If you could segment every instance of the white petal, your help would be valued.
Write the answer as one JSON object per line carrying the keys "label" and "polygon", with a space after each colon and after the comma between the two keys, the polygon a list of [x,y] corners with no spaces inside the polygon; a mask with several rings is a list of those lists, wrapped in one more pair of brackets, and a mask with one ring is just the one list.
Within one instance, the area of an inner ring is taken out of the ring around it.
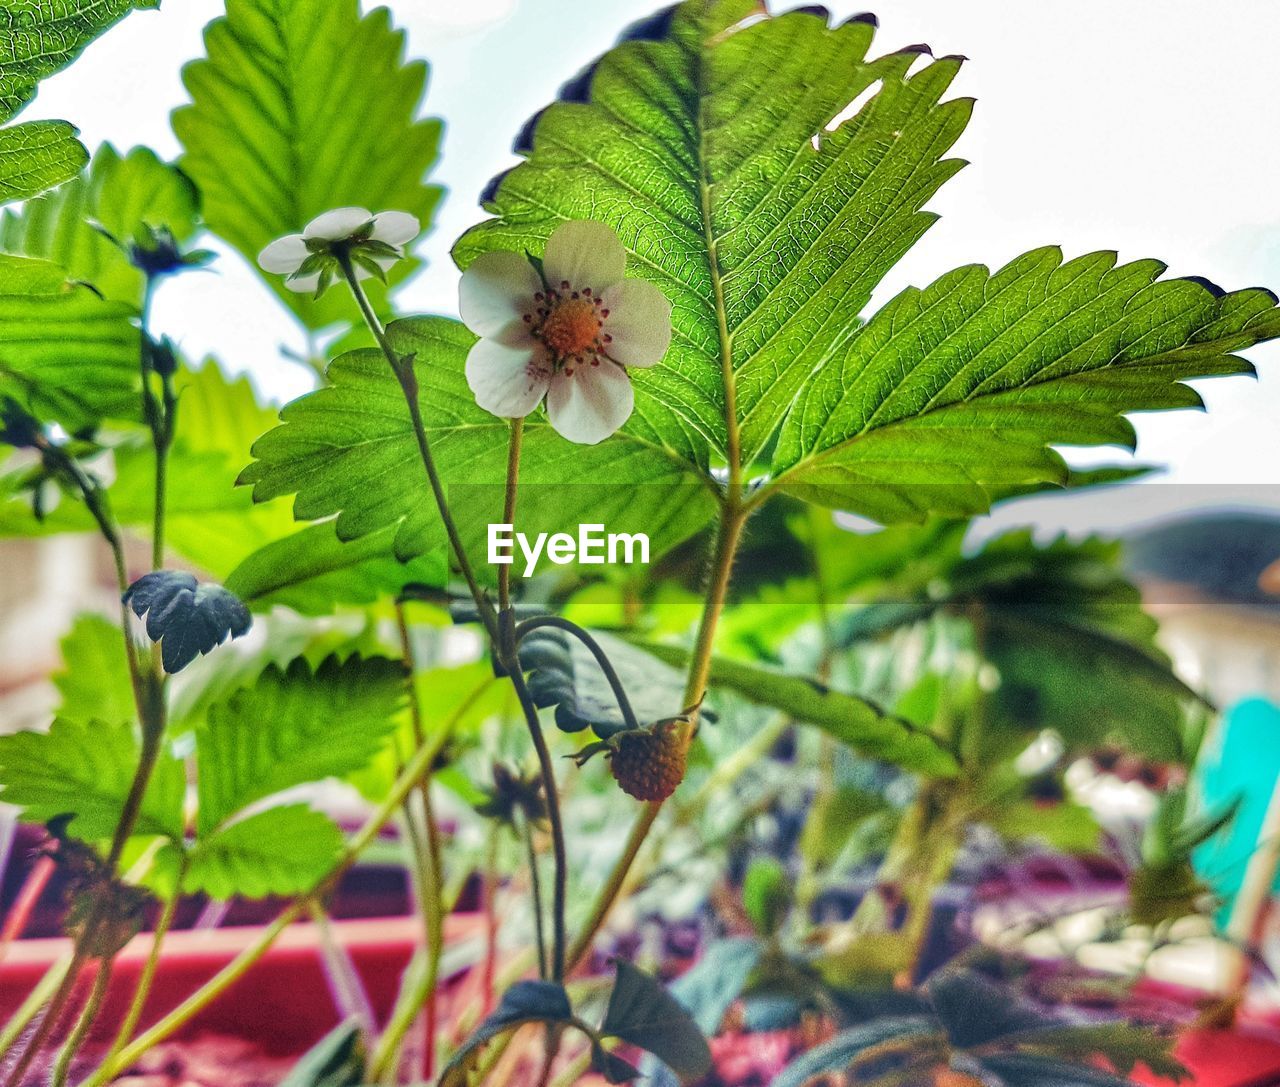
{"label": "white petal", "polygon": [[564,437],[579,444],[596,444],[616,432],[630,416],[634,406],[634,393],[630,380],[622,368],[604,358],[595,365],[572,366],[572,375],[566,370],[554,374],[547,395],[547,410],[552,427]]}
{"label": "white petal", "polygon": [[421,229],[419,221],[415,216],[405,212],[392,210],[381,212],[373,216],[374,228],[371,235],[372,239],[397,247],[406,245],[417,237]]}
{"label": "white petal", "polygon": [[612,339],[606,343],[607,355],[626,366],[649,367],[659,363],[669,347],[672,335],[672,304],[657,286],[641,280],[628,279],[605,290],[602,295],[604,309],[608,310],[603,332]]}
{"label": "white petal", "polygon": [[321,272],[315,272],[302,276],[285,279],[285,284],[288,289],[297,293],[314,293],[320,284]]}
{"label": "white petal", "polygon": [[554,287],[566,280],[575,288],[589,287],[598,292],[622,279],[625,270],[626,252],[616,233],[606,224],[590,220],[577,220],[564,223],[551,234],[544,252],[544,268],[548,282]]}
{"label": "white petal", "polygon": [[297,271],[309,255],[303,236],[299,234],[285,236],[270,243],[258,254],[258,264],[264,270],[270,273],[286,275]]}
{"label": "white petal", "polygon": [[550,368],[540,356],[532,341],[522,347],[512,347],[491,339],[481,339],[470,349],[465,366],[466,378],[479,406],[494,415],[507,418],[524,417],[536,407],[546,392],[550,378]]}
{"label": "white petal", "polygon": [[509,252],[492,252],[481,255],[463,273],[460,284],[460,316],[470,330],[479,336],[495,336],[514,321],[521,321],[524,314],[530,312],[534,304],[534,294],[542,289],[542,283],[535,269],[523,255]]}
{"label": "white petal", "polygon": [[346,207],[325,212],[311,221],[304,230],[303,237],[308,240],[319,239],[331,241],[347,238],[369,222],[373,217],[367,209],[355,207]]}

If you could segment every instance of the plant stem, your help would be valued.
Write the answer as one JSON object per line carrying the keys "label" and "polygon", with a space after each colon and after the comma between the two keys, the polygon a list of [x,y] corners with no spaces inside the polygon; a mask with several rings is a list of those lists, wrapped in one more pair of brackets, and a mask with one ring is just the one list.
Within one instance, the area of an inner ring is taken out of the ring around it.
{"label": "plant stem", "polygon": [[462,704],[429,745],[419,750],[407,764],[380,805],[351,840],[330,872],[311,890],[293,901],[271,924],[253,944],[246,948],[204,985],[118,1053],[106,1060],[82,1087],[100,1087],[131,1065],[148,1050],[171,1035],[242,977],[269,949],[282,932],[307,909],[309,901],[327,894],[374,839],[424,775],[431,769],[457,724],[489,686],[487,678]]}
{"label": "plant stem", "polygon": [[73,1060],[88,1034],[100,1010],[108,989],[112,971],[112,961],[109,957],[101,962],[88,998],[74,1029],[68,1038],[59,1055],[50,1083],[50,1087],[65,1087],[67,1077]]}
{"label": "plant stem", "polygon": [[[511,421],[503,518],[503,523],[514,525],[517,500],[519,467],[522,448],[523,426],[524,419],[520,417]],[[512,563],[499,565],[498,575],[499,612],[506,616],[511,610],[510,585]]]}
{"label": "plant stem", "polygon": [[[684,694],[685,707],[700,705],[708,687],[715,633],[726,602],[734,558],[748,512],[738,501],[737,491],[731,490],[721,509],[703,613],[689,667]],[[581,963],[620,895],[634,882],[632,867],[662,807],[660,800],[645,805],[632,828],[619,859],[615,863],[595,901],[586,923],[569,952],[567,966],[570,971]],[[682,730],[681,739],[688,747],[698,718],[695,713]]]}
{"label": "plant stem", "polygon": [[547,968],[541,887],[532,821],[526,817],[523,821],[523,833],[527,854],[527,861],[530,873],[531,894],[536,945],[538,958],[539,976],[546,980],[548,973]]}
{"label": "plant stem", "polygon": [[172,924],[181,896],[182,884],[186,874],[187,855],[183,854],[173,891],[166,899],[154,930],[147,960],[139,976],[130,1005],[107,1054],[107,1060],[119,1052],[131,1039],[140,1019],[156,973],[164,940]]}
{"label": "plant stem", "polygon": [[492,824],[489,829],[486,851],[482,893],[485,924],[485,949],[481,977],[481,1006],[484,1017],[493,1010],[497,964],[498,921],[496,897],[497,893],[498,835],[499,831],[496,824]]}
{"label": "plant stem", "polygon": [[[417,793],[421,801],[427,839],[420,862],[423,883],[421,897],[424,914],[427,963],[421,983],[397,1002],[390,1021],[378,1041],[369,1060],[369,1078],[376,1083],[394,1080],[404,1039],[425,1005],[435,1000],[443,943],[445,908],[443,897],[443,873],[438,824],[435,819],[430,790],[431,766],[418,783]],[[396,611],[402,655],[408,671],[410,715],[417,747],[421,750],[425,745],[425,728],[415,679],[416,663],[404,603],[397,600]]]}
{"label": "plant stem", "polygon": [[420,409],[417,380],[412,359],[406,360],[396,352],[357,277],[349,257],[342,253],[339,258],[348,285],[367,325],[374,336],[400,385],[406,402],[420,455],[440,516],[446,530],[456,562],[480,613],[480,617],[491,637],[496,639],[497,631],[492,609],[478,583],[449,508],[444,488],[432,455]]}
{"label": "plant stem", "polygon": [[29,995],[5,1024],[0,1036],[0,1062],[4,1058],[48,1000],[62,983],[72,963],[72,955],[68,954],[51,964]]}
{"label": "plant stem", "polygon": [[554,766],[533,701],[522,672],[517,665],[509,675],[526,718],[526,723],[537,755],[542,776],[553,849],[554,869],[552,916],[552,979],[558,982],[564,980],[566,965],[567,854]]}

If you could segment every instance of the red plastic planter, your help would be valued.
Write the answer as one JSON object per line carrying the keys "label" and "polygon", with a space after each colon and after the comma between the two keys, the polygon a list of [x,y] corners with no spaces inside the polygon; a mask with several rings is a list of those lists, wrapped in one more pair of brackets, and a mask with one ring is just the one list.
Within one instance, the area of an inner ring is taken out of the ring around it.
{"label": "red plastic planter", "polygon": [[[1196,1087],[1275,1087],[1280,1084],[1280,1039],[1275,1032],[1253,1033],[1247,1027],[1236,1030],[1189,1030],[1181,1036],[1175,1051],[1176,1055],[1191,1072]],[[1173,1087],[1172,1081],[1148,1075],[1134,1075],[1134,1080],[1149,1087]]]}
{"label": "red plastic planter", "polygon": [[[273,1056],[300,1054],[340,1021],[340,1013],[331,995],[314,924],[300,923],[287,928],[270,950],[233,986],[190,1020],[179,1036],[191,1036],[208,1031],[252,1040]],[[146,1027],[177,1006],[262,934],[261,926],[171,932],[141,1021]],[[334,936],[347,951],[361,977],[376,1016],[384,1020],[393,1005],[401,974],[421,937],[421,922],[412,918],[333,921]],[[69,952],[71,943],[62,937],[19,941],[11,946],[0,969],[0,1021],[12,1014],[52,964]],[[123,1017],[151,944],[149,933],[134,939],[117,959],[100,1025],[104,1037]],[[482,932],[483,919],[466,914],[446,918],[446,942],[460,941]]]}

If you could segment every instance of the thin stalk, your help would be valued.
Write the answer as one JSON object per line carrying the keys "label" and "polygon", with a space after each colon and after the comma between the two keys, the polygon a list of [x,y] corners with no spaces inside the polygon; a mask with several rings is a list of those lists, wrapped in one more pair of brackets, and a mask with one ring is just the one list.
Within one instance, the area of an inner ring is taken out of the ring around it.
{"label": "thin stalk", "polygon": [[100,1087],[138,1060],[140,1056],[184,1026],[190,1019],[229,988],[260,960],[284,930],[306,910],[310,901],[327,894],[356,861],[402,804],[424,774],[430,770],[457,723],[489,686],[487,679],[464,702],[429,745],[419,750],[407,764],[380,805],[351,840],[329,873],[310,891],[296,898],[256,940],[199,989],[160,1020],[100,1066],[82,1087]]}
{"label": "thin stalk", "polygon": [[[517,500],[519,467],[522,448],[523,426],[523,417],[512,420],[510,431],[503,519],[502,523],[514,525]],[[513,563],[501,564],[498,569],[499,613],[505,615],[511,610],[510,582]]]}
{"label": "thin stalk", "polygon": [[567,854],[554,764],[543,733],[537,712],[523,675],[518,666],[508,673],[526,718],[526,722],[538,759],[542,777],[553,849],[554,867],[552,918],[552,979],[558,982],[564,979],[566,966]]}
{"label": "thin stalk", "polygon": [[[704,608],[688,671],[684,696],[685,707],[700,705],[709,682],[715,633],[726,602],[734,558],[747,515],[746,510],[737,504],[736,491],[730,491],[729,498],[722,506]],[[580,964],[623,891],[635,883],[631,870],[662,807],[660,800],[645,805],[632,828],[619,859],[615,863],[593,905],[587,921],[568,953],[567,967],[570,971]],[[682,728],[681,741],[687,746],[691,740],[697,718],[695,714]]]}
{"label": "thin stalk", "polygon": [[28,996],[5,1024],[0,1036],[0,1060],[4,1059],[42,1008],[62,983],[68,972],[73,960],[70,953],[52,963]]}
{"label": "thin stalk", "polygon": [[132,1037],[140,1020],[157,970],[164,941],[172,925],[181,896],[181,889],[186,870],[187,858],[184,854],[174,886],[174,890],[166,899],[154,930],[147,960],[139,976],[130,1005],[107,1054],[107,1060],[120,1051]]}
{"label": "thin stalk", "polygon": [[100,965],[88,998],[75,1026],[60,1053],[50,1083],[52,1087],[65,1087],[71,1064],[87,1036],[101,1008],[107,992],[112,972],[112,960],[107,958]]}
{"label": "thin stalk", "polygon": [[498,920],[496,899],[497,893],[497,871],[498,827],[494,823],[490,828],[487,842],[482,894],[483,898],[482,906],[485,920],[485,949],[481,977],[481,1006],[484,1017],[493,1010],[497,964]]}
{"label": "thin stalk", "polygon": [[540,978],[546,979],[548,975],[546,953],[541,885],[532,821],[524,817],[522,826],[530,877],[530,885],[539,973]]}
{"label": "thin stalk", "polygon": [[462,543],[461,537],[450,512],[442,481],[436,467],[421,415],[417,380],[411,360],[406,362],[392,346],[357,277],[349,257],[342,253],[339,258],[348,285],[367,325],[375,338],[402,389],[421,458],[439,513],[446,530],[458,567],[479,610],[481,620],[493,638],[497,633],[491,606],[480,587]]}

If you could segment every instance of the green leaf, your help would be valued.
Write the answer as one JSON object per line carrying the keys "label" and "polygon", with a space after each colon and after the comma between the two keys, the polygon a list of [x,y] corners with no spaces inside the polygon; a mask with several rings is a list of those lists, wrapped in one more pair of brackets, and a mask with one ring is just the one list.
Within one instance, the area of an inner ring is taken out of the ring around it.
{"label": "green leaf", "polygon": [[[113,836],[140,759],[141,747],[131,722],[82,724],[60,716],[46,732],[21,731],[0,737],[0,799],[23,808],[23,820],[43,824],[58,816],[73,814],[68,830],[85,841],[101,841]],[[185,779],[181,762],[162,751],[146,793],[134,833],[182,840]]]}
{"label": "green leaf", "polygon": [[[357,0],[229,0],[226,16],[211,23],[205,31],[206,58],[188,64],[182,77],[193,102],[173,114],[173,127],[185,150],[181,165],[202,191],[206,224],[252,262],[269,241],[300,230],[319,213],[343,206],[410,211],[427,226],[443,191],[422,181],[437,159],[442,126],[436,119],[417,119],[428,75],[424,62],[404,62],[404,34],[391,26],[389,10],[379,7],[362,18]],[[319,301],[287,289],[281,276],[270,276],[272,288],[310,330],[353,316],[352,302],[337,290]],[[392,282],[408,274],[415,262],[399,263]]]}
{"label": "green leaf", "polygon": [[482,1047],[495,1038],[529,1022],[566,1023],[573,1015],[567,992],[561,984],[547,981],[526,980],[517,982],[504,993],[498,1007],[482,1021],[471,1035],[453,1054],[441,1073],[438,1087],[465,1087],[469,1081],[468,1074]]}
{"label": "green leaf", "polygon": [[0,248],[8,252],[47,259],[61,266],[73,280],[92,284],[105,297],[137,306],[141,303],[144,275],[131,264],[125,251],[92,225],[97,223],[122,245],[132,242],[147,228],[168,230],[180,244],[189,241],[195,233],[199,200],[191,181],[175,167],[160,160],[151,150],[139,146],[123,157],[108,143],[96,151],[87,173],[13,211],[6,211],[0,223]]}
{"label": "green leaf", "polygon": [[19,112],[33,97],[39,81],[70,64],[89,43],[133,10],[158,7],[158,0],[8,0],[0,9],[0,34],[6,45],[0,60],[0,121],[6,121]]}
{"label": "green leaf", "polygon": [[982,649],[1001,679],[994,696],[999,723],[1019,734],[1054,728],[1072,750],[1113,739],[1149,756],[1172,761],[1183,757],[1182,735],[1188,706],[1202,699],[1176,675],[1167,656],[1155,645],[1156,623],[1143,609],[1140,590],[1122,573],[1119,543],[1093,538],[1073,541],[1063,537],[1039,545],[1029,530],[1015,530],[987,542],[976,555],[954,552],[949,563],[935,568],[927,583],[909,578],[901,588],[890,584],[882,600],[836,624],[835,639],[841,646],[946,612],[980,618]]}
{"label": "green leaf", "polygon": [[191,850],[182,889],[188,893],[202,892],[221,902],[234,897],[260,898],[275,895],[294,895],[310,889],[335,865],[343,846],[342,834],[331,819],[303,804],[270,808],[219,828],[197,840]]}
{"label": "green leaf", "polygon": [[690,1013],[701,1031],[709,1037],[717,1034],[730,1007],[741,997],[749,979],[760,961],[763,945],[759,940],[749,937],[730,937],[709,944],[694,965],[670,985],[670,992]]}
{"label": "green leaf", "polygon": [[917,520],[930,511],[963,515],[987,509],[1000,488],[1034,481],[1067,482],[1067,467],[1052,445],[1135,444],[1129,412],[1204,406],[1198,394],[1181,382],[1192,378],[1254,372],[1235,352],[1280,335],[1276,297],[1263,289],[1224,294],[1191,279],[1158,280],[1165,266],[1150,260],[1117,266],[1115,253],[1095,253],[1064,263],[1057,248],[1044,248],[1019,257],[995,273],[974,265],[949,273],[924,290],[908,288],[854,334],[844,351],[805,386],[781,431],[774,460],[775,486],[806,500],[847,509],[882,521]]}
{"label": "green leaf", "polygon": [[[446,541],[428,487],[402,392],[385,359],[375,350],[357,350],[340,356],[328,368],[329,385],[288,404],[280,414],[284,423],[254,444],[255,461],[240,475],[259,502],[295,493],[294,514],[301,521],[334,516],[338,538],[348,542],[395,526],[394,553],[401,560],[428,553],[443,563]],[[605,524],[610,532],[648,534],[651,561],[710,521],[715,501],[704,481],[667,451],[635,436],[623,435],[594,446],[578,446],[559,437],[546,422],[530,418],[525,424],[518,505],[521,533],[562,532],[578,524]],[[397,353],[413,357],[420,390],[419,402],[436,464],[445,483],[454,517],[481,579],[496,584],[496,567],[487,564],[487,525],[499,517],[503,506],[509,424],[477,407],[462,370],[474,337],[455,321],[426,317],[393,322],[386,332]]]}
{"label": "green leaf", "polygon": [[[540,254],[547,237],[564,220],[589,218],[612,225],[631,253],[629,268],[655,283],[674,302],[674,343],[662,365],[633,374],[638,406],[626,429],[701,464],[711,455],[728,456],[736,435],[744,466],[763,450],[804,381],[845,344],[875,286],[934,220],[920,208],[962,163],[941,158],[963,130],[971,109],[968,101],[938,102],[961,65],[958,58],[942,58],[909,76],[917,52],[891,53],[869,61],[874,31],[869,20],[853,20],[831,30],[824,14],[805,9],[769,18],[756,0],[688,0],[610,52],[592,69],[586,101],[556,102],[539,116],[522,164],[502,179],[487,209],[499,217],[463,235],[454,256],[464,269],[481,252],[501,249]],[[846,110],[874,86],[879,92],[850,118]]]}
{"label": "green leaf", "polygon": [[[0,7],[0,122],[6,122],[23,109],[34,95],[39,81],[70,64],[88,44],[126,14],[136,9],[158,7],[158,0],[9,0]],[[77,138],[78,131],[66,121],[35,121],[0,129],[0,204],[28,198],[74,177],[88,161],[88,154]]]}
{"label": "green leaf", "polygon": [[208,653],[226,640],[244,635],[250,629],[251,619],[249,612],[233,593],[218,585],[198,583],[194,576],[186,572],[161,570],[146,574],[134,581],[124,593],[123,600],[139,618],[146,617],[146,632],[151,641],[159,643],[164,670],[171,674],[181,671],[197,657]]}
{"label": "green leaf", "polygon": [[[801,722],[814,725],[862,754],[934,776],[952,776],[958,769],[953,755],[936,737],[905,719],[891,715],[868,700],[834,690],[815,679],[789,675],[762,667],[722,658],[712,658],[710,681],[712,688],[732,690],[751,701],[781,710]],[[690,653],[683,647],[645,643],[639,647],[671,665],[685,667]]]}
{"label": "green leaf", "polygon": [[340,1024],[327,1034],[301,1057],[284,1079],[280,1081],[279,1087],[357,1087],[364,1082],[365,1045],[359,1022],[352,1020]]}
{"label": "green leaf", "polygon": [[624,960],[616,960],[616,978],[601,1029],[602,1034],[619,1038],[650,1052],[674,1071],[683,1082],[690,1082],[706,1074],[711,1069],[711,1055],[706,1039],[689,1013],[661,983]]}
{"label": "green leaf", "polygon": [[1129,1079],[1099,1069],[1087,1067],[1057,1058],[1017,1054],[984,1057],[981,1062],[984,1068],[997,1075],[1004,1087],[1134,1087]]}
{"label": "green leaf", "polygon": [[61,643],[62,667],[52,678],[60,696],[58,715],[73,720],[97,719],[115,725],[131,723],[136,720],[136,709],[121,628],[104,617],[93,613],[85,613],[76,618],[70,631]]}
{"label": "green leaf", "polygon": [[394,527],[344,542],[337,537],[333,525],[326,522],[309,526],[266,544],[245,557],[227,578],[227,586],[251,607],[264,610],[280,604],[309,615],[326,614],[337,604],[362,605],[399,592],[407,584],[414,582],[437,586],[445,581],[443,555],[429,555],[402,563],[392,553],[395,531]]}
{"label": "green leaf", "polygon": [[75,177],[89,161],[88,153],[78,139],[78,129],[64,121],[49,120],[28,122],[0,129],[0,204],[27,199]]}
{"label": "green leaf", "polygon": [[947,967],[931,976],[925,986],[928,997],[953,1046],[960,1048],[969,1048],[994,1042],[1015,1034],[1055,1024],[1049,1016],[1023,1004],[1014,991],[973,970],[960,967]]}
{"label": "green leaf", "polygon": [[1101,828],[1092,809],[1069,800],[1047,803],[1029,799],[1003,801],[984,818],[1004,839],[1014,842],[1039,841],[1060,852],[1080,855],[1096,854],[1101,838]]}
{"label": "green leaf", "polygon": [[1150,1028],[1128,1022],[1116,1021],[1092,1024],[1086,1023],[1049,1027],[1012,1036],[1007,1041],[1022,1051],[1078,1061],[1084,1063],[1097,1056],[1103,1056],[1122,1075],[1129,1076],[1142,1064],[1157,1076],[1179,1082],[1190,1077],[1187,1069],[1171,1055],[1172,1039]]}
{"label": "green leaf", "polygon": [[792,904],[790,877],[782,864],[772,857],[756,857],[751,863],[744,878],[742,892],[744,909],[759,935],[768,938],[777,932]]}
{"label": "green leaf", "polygon": [[394,728],[405,698],[405,678],[401,663],[387,658],[353,656],[344,661],[330,656],[313,671],[303,658],[293,661],[286,670],[269,666],[252,687],[238,690],[209,708],[207,725],[197,733],[198,793],[198,833],[207,835],[247,806],[295,786],[347,774],[369,764]]}
{"label": "green leaf", "polygon": [[48,261],[0,255],[0,394],[12,397],[42,423],[59,423],[71,434],[109,418],[134,419],[139,415],[139,333],[132,320],[135,311],[130,306],[102,299],[88,287],[70,284],[62,270]]}
{"label": "green leaf", "polygon": [[772,1082],[771,1087],[803,1087],[815,1077],[826,1074],[843,1072],[866,1050],[888,1042],[917,1038],[921,1051],[938,1043],[937,1025],[931,1018],[923,1016],[905,1016],[896,1018],[881,1018],[843,1031],[826,1042],[807,1051],[783,1070]]}

